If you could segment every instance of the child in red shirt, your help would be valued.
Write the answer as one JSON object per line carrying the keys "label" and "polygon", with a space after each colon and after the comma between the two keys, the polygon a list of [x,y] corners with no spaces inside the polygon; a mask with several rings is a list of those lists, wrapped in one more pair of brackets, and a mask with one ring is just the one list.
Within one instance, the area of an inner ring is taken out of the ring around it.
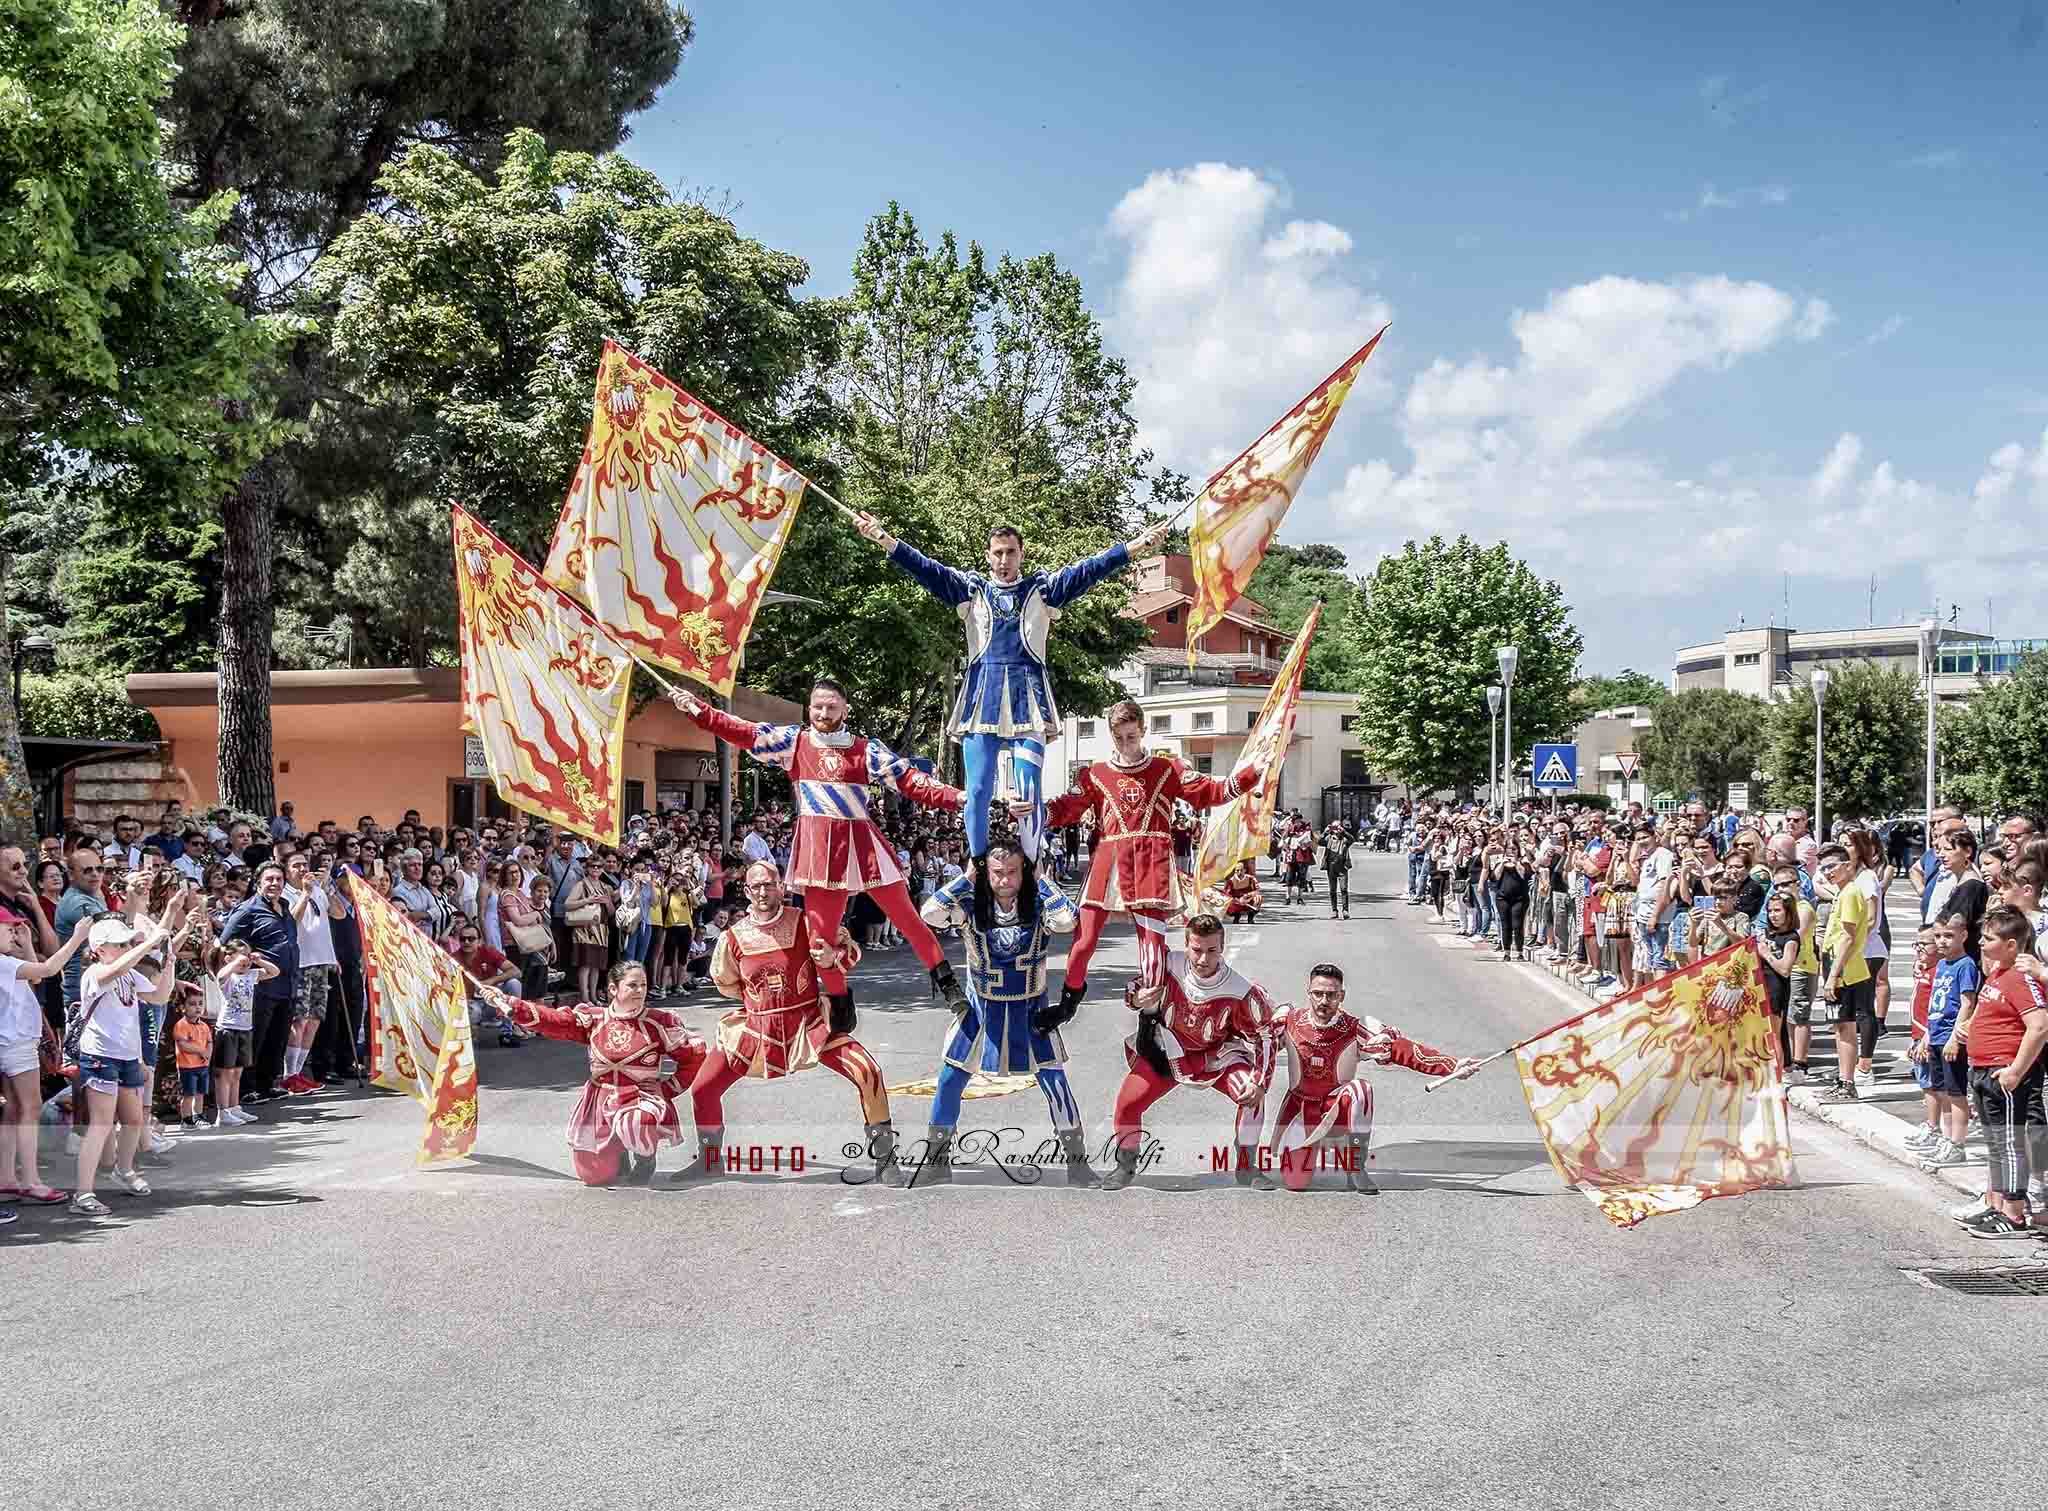
{"label": "child in red shirt", "polygon": [[2034,955],[2034,930],[2024,913],[2001,904],[1985,914],[1981,939],[1983,969],[1987,979],[1967,1020],[1957,1026],[1954,1037],[1967,1040],[1971,1094],[1986,1138],[1988,1165],[1987,1211],[1963,1224],[1965,1231],[1982,1238],[2028,1237],[2030,1166],[2037,1189],[2041,1185],[2040,1144],[2044,1124],[2042,1047],[2048,1040],[2048,996],[2042,989],[2048,970]]}

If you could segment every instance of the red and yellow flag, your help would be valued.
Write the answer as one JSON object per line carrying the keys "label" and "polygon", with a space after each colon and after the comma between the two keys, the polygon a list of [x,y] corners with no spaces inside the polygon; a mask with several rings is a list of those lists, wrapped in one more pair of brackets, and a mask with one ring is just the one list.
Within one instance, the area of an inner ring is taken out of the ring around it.
{"label": "red and yellow flag", "polygon": [[1243,860],[1260,858],[1268,853],[1284,762],[1293,734],[1306,655],[1319,623],[1323,606],[1320,601],[1312,607],[1266,697],[1262,710],[1235,765],[1237,770],[1250,766],[1261,773],[1258,783],[1229,802],[1211,818],[1196,859],[1193,881],[1195,896],[1201,898],[1217,887]]}
{"label": "red and yellow flag", "polygon": [[614,636],[459,505],[453,510],[454,560],[459,592],[458,622],[465,724],[479,736],[496,788],[506,802],[605,844],[618,844],[621,828],[623,735],[629,714],[632,657]]}
{"label": "red and yellow flag", "polygon": [[1189,544],[1195,579],[1194,601],[1188,612],[1187,643],[1189,666],[1193,666],[1200,640],[1247,590],[1305,476],[1318,455],[1360,371],[1385,333],[1385,327],[1237,458],[1210,479],[1197,500]]}
{"label": "red and yellow flag", "polygon": [[788,537],[807,481],[793,468],[632,354],[607,341],[600,361],[592,420],[582,457],[560,516],[544,572],[547,580],[581,601],[638,655],[730,695],[757,609]]}
{"label": "red and yellow flag", "polygon": [[1757,944],[1746,940],[1678,972],[1558,1025],[1516,1047],[1517,1062],[1531,1113],[1560,1176],[1581,1189],[1616,1227],[1630,1227],[1652,1216],[1684,1210],[1706,1200],[1797,1183],[1777,1044]]}
{"label": "red and yellow flag", "polygon": [[422,1165],[468,1156],[475,1143],[478,1120],[477,1074],[463,975],[455,961],[369,883],[352,875],[347,884],[359,918],[369,1011],[367,1038],[375,1086],[409,1094],[426,1109],[426,1123],[416,1161]]}

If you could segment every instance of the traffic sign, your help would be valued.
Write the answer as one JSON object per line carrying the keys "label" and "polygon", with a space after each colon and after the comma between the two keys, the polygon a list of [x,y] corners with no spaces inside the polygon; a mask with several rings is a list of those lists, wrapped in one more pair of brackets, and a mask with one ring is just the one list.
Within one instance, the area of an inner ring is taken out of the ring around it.
{"label": "traffic sign", "polygon": [[1625,780],[1633,779],[1639,768],[1640,758],[1635,752],[1621,752],[1616,755],[1617,764],[1621,773]]}
{"label": "traffic sign", "polygon": [[1745,813],[1749,811],[1749,783],[1730,783],[1728,789],[1728,807],[1736,813]]}
{"label": "traffic sign", "polygon": [[1530,766],[1532,787],[1539,791],[1566,791],[1576,787],[1578,756],[1576,744],[1537,744],[1533,747]]}

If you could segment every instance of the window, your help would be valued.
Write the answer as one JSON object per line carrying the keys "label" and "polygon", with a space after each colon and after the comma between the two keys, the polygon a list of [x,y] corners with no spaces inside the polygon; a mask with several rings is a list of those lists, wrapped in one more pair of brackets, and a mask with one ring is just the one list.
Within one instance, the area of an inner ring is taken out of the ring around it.
{"label": "window", "polygon": [[1096,734],[1096,720],[1076,720],[1076,734],[1078,739],[1093,739]]}
{"label": "window", "polygon": [[1370,777],[1367,764],[1362,753],[1357,751],[1342,751],[1340,755],[1340,784],[1346,786],[1361,786],[1370,784]]}
{"label": "window", "polygon": [[1198,732],[1205,731],[1210,731],[1214,729],[1215,716],[1212,712],[1198,711],[1193,714],[1193,729]]}
{"label": "window", "polygon": [[1153,715],[1150,722],[1151,733],[1170,733],[1172,726],[1171,715],[1165,714]]}
{"label": "window", "polygon": [[1179,624],[1180,612],[1179,607],[1172,607],[1167,610],[1165,618],[1165,622],[1169,624]]}
{"label": "window", "polygon": [[1360,717],[1355,714],[1340,715],[1340,731],[1347,733],[1355,731]]}
{"label": "window", "polygon": [[1258,711],[1247,711],[1245,718],[1245,729],[1250,730],[1256,727],[1258,719]]}
{"label": "window", "polygon": [[1737,653],[1733,659],[1733,664],[1738,667],[1755,666],[1760,663],[1760,653]]}
{"label": "window", "polygon": [[1194,759],[1193,763],[1197,772],[1203,776],[1212,775],[1213,763],[1213,758],[1209,756],[1201,756]]}

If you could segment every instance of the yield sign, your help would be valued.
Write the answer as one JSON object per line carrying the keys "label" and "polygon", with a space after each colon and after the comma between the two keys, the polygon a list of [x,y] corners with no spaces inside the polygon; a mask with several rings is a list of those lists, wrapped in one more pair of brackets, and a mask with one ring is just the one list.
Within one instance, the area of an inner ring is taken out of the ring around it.
{"label": "yield sign", "polygon": [[1632,779],[1639,768],[1640,757],[1636,753],[1630,752],[1623,752],[1616,755],[1618,767],[1625,779]]}

